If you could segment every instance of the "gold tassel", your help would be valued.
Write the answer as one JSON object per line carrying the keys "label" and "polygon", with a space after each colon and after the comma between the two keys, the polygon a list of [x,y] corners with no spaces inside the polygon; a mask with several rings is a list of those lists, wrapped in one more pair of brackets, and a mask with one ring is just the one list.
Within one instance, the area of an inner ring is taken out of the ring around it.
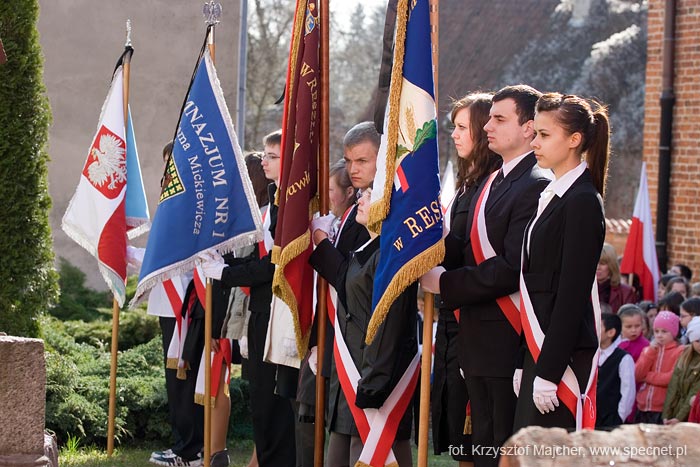
{"label": "gold tassel", "polygon": [[376,306],[368,325],[365,342],[368,346],[372,343],[381,325],[385,319],[392,305],[398,296],[405,291],[408,286],[444,259],[445,249],[443,240],[440,241],[422,252],[400,268],[394,276]]}
{"label": "gold tassel", "polygon": [[472,433],[472,423],[471,416],[467,415],[465,418],[464,428],[463,433],[465,435],[471,435]]}
{"label": "gold tassel", "polygon": [[168,369],[178,369],[178,363],[179,363],[177,358],[167,358],[166,367]]}
{"label": "gold tassel", "polygon": [[177,368],[177,373],[176,378],[180,380],[185,380],[187,376],[187,368]]}

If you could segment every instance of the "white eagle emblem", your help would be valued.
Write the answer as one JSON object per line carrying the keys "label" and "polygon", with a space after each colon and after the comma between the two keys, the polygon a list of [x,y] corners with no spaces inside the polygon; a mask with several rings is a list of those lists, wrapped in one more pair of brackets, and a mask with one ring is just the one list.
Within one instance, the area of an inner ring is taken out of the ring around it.
{"label": "white eagle emblem", "polygon": [[91,154],[94,160],[88,167],[88,179],[96,186],[102,186],[109,180],[108,189],[115,189],[117,183],[125,182],[127,178],[125,156],[125,150],[122,146],[121,141],[114,136],[109,134],[105,134],[100,137],[99,148],[95,147],[91,148]]}

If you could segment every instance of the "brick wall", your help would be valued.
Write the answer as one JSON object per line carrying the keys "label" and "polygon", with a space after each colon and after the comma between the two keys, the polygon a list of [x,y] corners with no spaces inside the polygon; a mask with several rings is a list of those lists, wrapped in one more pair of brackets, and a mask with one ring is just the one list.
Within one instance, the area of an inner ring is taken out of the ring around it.
{"label": "brick wall", "polygon": [[[700,0],[676,0],[676,29],[674,89],[676,100],[673,118],[672,164],[669,215],[668,247],[669,265],[676,263],[685,263],[694,270],[693,281],[700,280],[700,190],[699,186],[700,178]],[[658,156],[660,113],[659,101],[662,89],[662,60],[664,28],[664,10],[665,0],[648,0],[648,31],[644,139],[644,159],[647,163],[652,216],[656,222],[658,172]]]}

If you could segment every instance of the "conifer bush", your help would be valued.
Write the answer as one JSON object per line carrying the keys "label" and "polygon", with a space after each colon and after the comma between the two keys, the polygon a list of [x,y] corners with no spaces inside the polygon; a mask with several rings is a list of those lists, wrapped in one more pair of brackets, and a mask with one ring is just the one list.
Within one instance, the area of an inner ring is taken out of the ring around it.
{"label": "conifer bush", "polygon": [[8,59],[0,68],[0,215],[2,225],[0,240],[0,331],[13,335],[36,337],[39,333],[37,318],[57,297],[57,277],[53,265],[52,242],[48,216],[51,205],[48,189],[48,155],[46,149],[51,115],[43,79],[43,61],[37,29],[39,0],[3,0],[0,4],[0,33]]}

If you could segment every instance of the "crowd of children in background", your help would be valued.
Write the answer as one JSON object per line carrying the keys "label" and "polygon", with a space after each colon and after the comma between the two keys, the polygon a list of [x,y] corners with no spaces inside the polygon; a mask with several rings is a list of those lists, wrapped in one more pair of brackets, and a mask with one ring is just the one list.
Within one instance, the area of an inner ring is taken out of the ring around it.
{"label": "crowd of children in background", "polygon": [[641,301],[642,291],[627,277],[621,276],[614,247],[606,243],[596,272],[602,313],[597,401],[597,428],[608,429],[624,423],[640,423],[673,424],[686,421],[700,423],[700,337],[700,282],[691,285],[692,272],[687,266],[680,264],[674,265],[669,272],[661,277],[658,286],[657,303]]}

